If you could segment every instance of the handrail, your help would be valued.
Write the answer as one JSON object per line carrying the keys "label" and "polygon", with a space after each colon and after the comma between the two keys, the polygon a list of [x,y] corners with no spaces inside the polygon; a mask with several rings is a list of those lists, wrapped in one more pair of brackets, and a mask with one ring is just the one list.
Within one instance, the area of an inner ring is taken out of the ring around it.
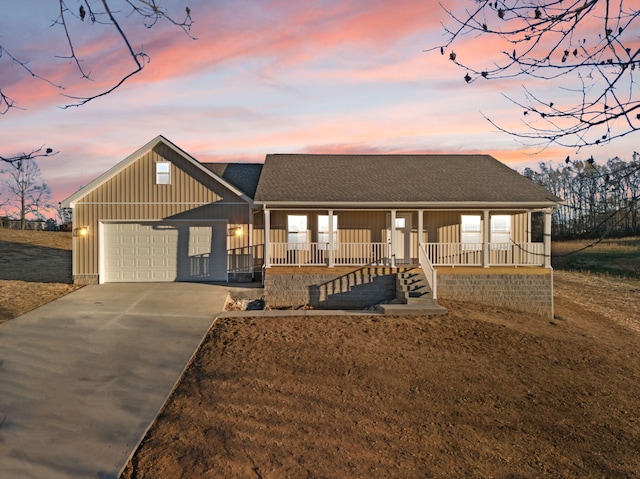
{"label": "handrail", "polygon": [[437,300],[437,273],[432,264],[427,254],[423,244],[419,243],[418,247],[419,253],[419,260],[420,266],[424,273],[426,277],[432,292],[432,298]]}

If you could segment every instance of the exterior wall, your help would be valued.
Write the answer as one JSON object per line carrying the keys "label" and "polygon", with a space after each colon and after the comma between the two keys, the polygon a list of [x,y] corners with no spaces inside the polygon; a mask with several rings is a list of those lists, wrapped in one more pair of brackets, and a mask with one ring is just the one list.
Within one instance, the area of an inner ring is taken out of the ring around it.
{"label": "exterior wall", "polygon": [[[334,215],[338,217],[338,241],[344,243],[358,243],[381,242],[387,241],[386,234],[386,213],[379,211],[335,211]],[[327,210],[292,210],[286,211],[274,209],[271,213],[271,243],[287,243],[287,216],[291,214],[308,216],[308,242],[316,242],[318,237],[317,220],[318,215],[327,215]]]}
{"label": "exterior wall", "polygon": [[[333,211],[338,218],[338,242],[347,243],[388,242],[389,213],[384,211]],[[438,211],[430,210],[424,212],[423,233],[422,242],[460,243],[460,219],[461,215],[471,214],[482,215],[482,211],[475,210],[463,211]],[[287,236],[287,215],[291,214],[308,215],[308,242],[317,242],[317,215],[327,214],[326,210],[271,210],[271,241],[275,243],[285,243]],[[512,215],[512,241],[519,243],[527,242],[529,231],[528,216],[526,212],[518,211],[500,211],[492,210],[491,214]],[[411,213],[411,224],[412,246],[411,256],[417,258],[418,212],[406,210]],[[260,211],[256,223],[262,225],[264,212]],[[397,210],[398,214],[406,212],[403,210]]]}
{"label": "exterior wall", "polygon": [[266,269],[264,281],[264,292],[266,306],[270,308],[293,308],[308,305],[321,309],[362,309],[396,297],[396,275],[397,269],[383,267],[337,268],[311,267],[306,268],[284,267],[275,267]]}
{"label": "exterior wall", "polygon": [[[227,219],[230,228],[240,227],[241,234],[228,237],[228,248],[230,256],[230,266],[235,271],[249,271],[249,224],[252,213],[248,203],[210,177],[165,145],[160,144],[100,186],[76,202],[73,213],[74,228],[89,226],[89,235],[82,237],[74,237],[73,254],[73,274],[75,282],[83,284],[97,282],[99,271],[98,225],[100,221],[155,220],[169,219],[174,220]],[[155,185],[155,164],[158,160],[172,162],[170,185]]]}
{"label": "exterior wall", "polygon": [[553,317],[553,271],[549,268],[489,268],[467,267],[445,268],[437,267],[438,298],[463,301],[471,301],[498,307],[505,307],[517,310]]}
{"label": "exterior wall", "polygon": [[[385,243],[389,241],[390,212],[377,210],[365,211],[367,210],[349,211],[335,210],[334,214],[338,217],[338,243]],[[445,211],[429,210],[424,212],[422,243],[459,243],[461,239],[460,227],[461,215],[469,214],[482,215],[482,211],[477,210],[459,211]],[[318,241],[317,216],[327,214],[327,210],[271,210],[270,215],[271,230],[270,235],[271,243],[287,243],[287,218],[288,214],[307,215],[308,221],[307,242],[313,243]],[[516,211],[502,211],[492,210],[491,214],[512,215],[511,230],[511,240],[516,243],[525,243],[529,241],[530,228],[528,212]],[[411,262],[417,265],[419,256],[418,247],[418,211],[404,210],[397,210],[397,215],[410,213],[411,229]],[[255,214],[254,225],[254,245],[264,245],[264,211],[259,211]],[[255,251],[261,257],[255,264],[261,266],[262,251]],[[336,252],[336,259],[340,258]]]}
{"label": "exterior wall", "polygon": [[[461,215],[480,215],[482,218],[482,211],[474,210],[467,211],[426,211],[424,217],[424,224],[423,241],[437,243],[459,243],[461,236],[460,227],[461,219]],[[527,212],[518,211],[501,211],[491,210],[490,215],[512,215],[511,232],[511,239],[517,243],[523,243],[528,241],[529,228]],[[484,221],[481,220],[482,228],[484,228]]]}

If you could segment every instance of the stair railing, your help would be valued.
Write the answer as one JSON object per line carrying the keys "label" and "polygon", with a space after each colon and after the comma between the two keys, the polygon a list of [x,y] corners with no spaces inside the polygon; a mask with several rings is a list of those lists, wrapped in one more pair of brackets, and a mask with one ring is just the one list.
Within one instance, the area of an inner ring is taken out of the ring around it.
{"label": "stair railing", "polygon": [[424,245],[421,242],[418,246],[419,254],[419,260],[420,266],[423,271],[431,289],[433,299],[437,299],[437,273],[432,264],[426,252]]}

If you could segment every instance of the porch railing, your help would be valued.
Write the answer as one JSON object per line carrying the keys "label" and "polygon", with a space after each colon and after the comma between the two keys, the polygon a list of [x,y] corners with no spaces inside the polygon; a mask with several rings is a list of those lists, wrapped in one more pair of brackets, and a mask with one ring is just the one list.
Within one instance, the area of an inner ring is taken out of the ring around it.
{"label": "porch railing", "polygon": [[423,244],[418,244],[419,254],[419,260],[420,266],[427,279],[432,292],[432,298],[437,300],[437,273],[432,264],[427,254]]}
{"label": "porch railing", "polygon": [[376,242],[378,243],[340,243],[332,245],[328,243],[270,243],[270,264],[274,266],[281,265],[291,265],[298,266],[307,265],[311,266],[318,265],[329,265],[330,260],[333,259],[333,264],[339,266],[375,264],[381,265],[388,264],[390,247],[388,243]]}
{"label": "porch railing", "polygon": [[[489,243],[489,266],[541,266],[544,262],[544,243]],[[483,243],[426,243],[426,252],[433,265],[438,266],[483,266]]]}
{"label": "porch railing", "polygon": [[[332,264],[337,266],[366,265],[390,265],[391,245],[385,242],[373,243],[340,243],[332,245],[328,243],[270,243],[270,266],[325,266]],[[483,243],[427,243],[421,246],[427,258],[433,266],[483,266]],[[544,262],[544,243],[490,243],[488,247],[488,266],[542,266]]]}

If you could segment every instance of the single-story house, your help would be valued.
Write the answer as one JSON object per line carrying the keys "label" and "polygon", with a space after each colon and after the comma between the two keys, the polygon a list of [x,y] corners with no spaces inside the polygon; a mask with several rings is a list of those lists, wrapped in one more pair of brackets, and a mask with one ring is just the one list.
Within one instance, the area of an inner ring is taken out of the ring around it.
{"label": "single-story house", "polygon": [[[513,307],[550,315],[553,309],[550,255],[551,212],[562,200],[488,155],[367,155],[267,154],[264,164],[202,163],[160,135],[65,200],[63,206],[73,208],[73,278],[76,283],[179,281],[221,282],[263,280],[267,304],[273,307],[309,305],[322,308],[361,308],[399,297],[403,302],[426,293],[425,297],[480,301],[492,305]],[[532,241],[532,216],[535,212],[544,216],[544,240]]]}

